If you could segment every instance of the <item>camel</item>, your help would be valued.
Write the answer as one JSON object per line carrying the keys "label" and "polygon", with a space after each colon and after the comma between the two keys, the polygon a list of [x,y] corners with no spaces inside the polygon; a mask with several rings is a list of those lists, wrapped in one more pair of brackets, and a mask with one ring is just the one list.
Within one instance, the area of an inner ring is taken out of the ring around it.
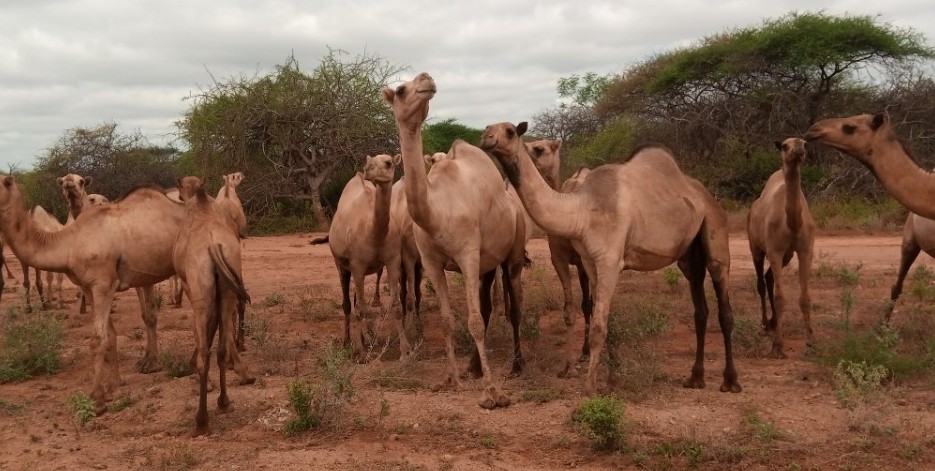
{"label": "camel", "polygon": [[[401,260],[400,281],[400,301],[403,311],[404,318],[409,311],[419,315],[421,307],[421,284],[423,272],[420,254],[416,245],[412,219],[409,213],[405,187],[406,179],[402,178],[393,185],[390,212],[390,218],[395,221],[399,228],[400,232]],[[379,288],[379,272],[377,285]]]}
{"label": "camel", "polygon": [[219,190],[215,202],[220,210],[226,215],[235,228],[240,239],[245,239],[247,223],[241,202],[236,192],[236,188],[242,183],[245,175],[241,172],[236,172],[222,176],[225,183]]}
{"label": "camel", "polygon": [[904,225],[901,249],[901,259],[897,278],[891,289],[890,303],[886,306],[884,313],[886,322],[890,321],[895,305],[902,292],[904,281],[912,265],[918,256],[923,251],[930,256],[935,257],[935,221],[910,212]]}
{"label": "camel", "polygon": [[[563,309],[564,321],[567,327],[574,325],[573,296],[571,289],[571,274],[568,265],[575,265],[582,293],[581,310],[585,321],[584,332],[580,361],[585,361],[589,356],[589,334],[593,305],[590,293],[588,277],[580,256],[575,250],[570,239],[547,234],[552,264],[561,284],[564,298]],[[564,193],[576,191],[591,171],[583,166],[560,186],[560,176],[561,166],[560,153],[562,144],[560,140],[540,140],[526,143],[527,151],[540,174],[552,189]]]}
{"label": "camel", "polygon": [[468,370],[476,376],[482,375],[485,383],[480,405],[487,409],[510,405],[510,399],[495,382],[487,359],[485,333],[491,310],[489,293],[498,265],[504,270],[505,286],[510,299],[510,318],[513,329],[514,351],[511,374],[521,374],[524,365],[519,340],[519,328],[522,299],[521,274],[525,260],[524,219],[504,189],[503,179],[493,162],[478,148],[460,140],[455,141],[444,159],[435,164],[429,173],[425,171],[421,130],[436,90],[435,82],[428,73],[423,73],[393,89],[383,88],[382,95],[393,111],[399,135],[406,178],[405,189],[409,212],[414,224],[414,235],[425,271],[436,290],[446,338],[446,352],[449,364],[447,377],[443,385],[460,386],[460,382],[452,335],[456,324],[451,309],[445,269],[458,269],[463,275],[467,302],[468,326],[476,347]]}
{"label": "camel", "polygon": [[172,252],[184,214],[184,206],[170,201],[162,189],[151,186],[137,187],[119,200],[106,205],[87,208],[74,223],[57,232],[45,232],[30,218],[24,206],[23,196],[14,177],[0,174],[0,229],[15,254],[22,262],[41,270],[63,272],[90,297],[94,318],[95,331],[91,343],[94,367],[91,396],[98,414],[106,411],[106,404],[119,380],[118,359],[116,351],[116,336],[110,311],[115,292],[140,287],[142,315],[147,329],[146,353],[138,366],[143,373],[159,370],[154,299],[152,286],[173,275]]}
{"label": "camel", "polygon": [[[483,134],[481,147],[499,161],[533,220],[548,234],[570,239],[585,266],[594,300],[594,310],[590,331],[590,360],[584,391],[589,395],[596,390],[596,376],[607,331],[609,308],[621,270],[654,271],[676,262],[690,284],[693,302],[697,348],[691,375],[682,385],[691,388],[704,388],[704,342],[708,312],[704,288],[705,272],[710,273],[718,303],[718,316],[724,339],[726,360],[720,391],[740,392],[741,388],[733,362],[731,337],[733,319],[729,296],[729,269],[730,263],[726,213],[700,182],[682,174],[669,149],[657,144],[637,146],[625,163],[604,165],[591,170],[576,192],[560,193],[549,186],[537,170],[529,153],[521,138],[528,126],[523,122],[518,125],[503,123],[487,126]],[[564,373],[574,373],[574,358],[570,355],[565,363]]]}
{"label": "camel", "polygon": [[[98,194],[87,194],[86,189],[93,181],[92,176],[85,177],[75,174],[68,174],[57,179],[57,183],[61,188],[68,207],[68,214],[65,226],[71,224],[81,213],[85,206],[99,206],[109,202],[109,199],[102,195]],[[79,313],[84,315],[87,311],[87,298],[83,291],[79,291]]]}
{"label": "camel", "polygon": [[[785,291],[781,278],[782,270],[791,260],[793,255],[797,256],[799,264],[800,306],[806,328],[808,345],[813,343],[813,332],[810,320],[811,305],[808,282],[814,252],[815,224],[801,188],[801,165],[805,155],[805,141],[798,138],[789,138],[775,144],[782,154],[782,168],[771,175],[760,196],[752,205],[747,217],[747,233],[757,280],[757,291],[760,298],[762,323],[767,332],[773,333],[773,345],[771,355],[776,358],[786,358],[783,348],[781,316],[785,307]],[[767,292],[772,313],[771,318],[767,319],[766,308]],[[764,260],[768,261],[770,267],[763,276]]]}
{"label": "camel", "polygon": [[[401,256],[400,228],[390,215],[393,179],[400,158],[383,154],[373,157],[367,156],[363,172],[358,172],[344,187],[327,237],[316,239],[312,243],[329,243],[339,277],[342,291],[342,306],[345,316],[345,344],[352,345],[355,357],[362,360],[365,355],[362,340],[361,322],[366,309],[363,300],[365,277],[386,267],[390,295],[383,307],[384,314],[392,309],[398,296]],[[402,308],[394,314],[399,336],[401,358],[407,357],[411,349],[404,330]],[[350,297],[350,285],[353,280],[353,298]]]}
{"label": "camel", "polygon": [[[54,298],[53,283],[57,287],[59,304],[60,308],[64,307],[63,286],[63,274],[46,271],[46,278],[45,289],[43,288],[42,273],[39,269],[35,269],[35,281],[41,304],[43,309],[51,308]],[[55,217],[50,214],[41,206],[36,205],[30,212],[30,216],[37,226],[46,231],[51,232],[56,232],[62,230],[63,226]],[[24,298],[27,312],[31,312],[32,308],[30,304],[30,288],[29,271],[30,265],[25,263],[21,263],[23,275]]]}
{"label": "camel", "polygon": [[203,181],[197,177],[182,177],[178,183],[180,197],[185,203],[185,217],[173,251],[173,263],[193,310],[193,329],[196,345],[194,359],[199,378],[199,402],[194,436],[210,433],[207,409],[208,373],[210,362],[210,351],[216,330],[218,334],[217,362],[220,376],[220,390],[217,402],[219,410],[226,411],[230,404],[226,386],[227,356],[231,355],[239,376],[248,382],[253,380],[241,362],[235,340],[236,313],[238,306],[249,302],[249,296],[243,286],[240,237],[231,225],[228,211],[214,199],[207,195],[203,187]]}

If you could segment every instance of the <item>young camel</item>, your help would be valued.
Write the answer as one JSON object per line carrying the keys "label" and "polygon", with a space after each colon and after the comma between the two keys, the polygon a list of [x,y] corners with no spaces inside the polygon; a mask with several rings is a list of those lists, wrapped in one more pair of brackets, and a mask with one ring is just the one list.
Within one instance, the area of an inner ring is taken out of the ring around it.
{"label": "young camel", "polygon": [[525,221],[505,190],[502,178],[496,167],[480,149],[463,141],[455,141],[446,156],[427,173],[424,166],[421,128],[428,113],[429,102],[436,92],[435,82],[427,73],[421,73],[412,80],[399,85],[396,89],[384,88],[382,94],[393,110],[400,139],[406,181],[405,188],[409,211],[414,223],[414,234],[425,271],[436,290],[446,338],[446,350],[449,366],[445,383],[458,388],[460,382],[452,335],[455,325],[451,310],[445,269],[458,269],[463,275],[467,303],[468,325],[476,347],[469,369],[470,373],[483,375],[485,385],[480,405],[485,408],[509,405],[510,399],[495,382],[488,363],[485,344],[485,333],[491,310],[489,293],[498,265],[504,270],[505,286],[510,299],[510,319],[513,327],[514,355],[512,373],[519,374],[524,366],[519,341],[520,310],[522,297],[521,275],[525,258],[524,248]]}
{"label": "young camel", "polygon": [[[781,316],[785,307],[785,289],[781,280],[782,269],[791,261],[793,255],[797,256],[799,262],[800,306],[806,328],[808,345],[813,343],[813,332],[810,321],[811,306],[808,283],[813,256],[815,225],[801,186],[801,166],[805,153],[805,141],[798,138],[790,138],[775,143],[782,156],[782,168],[771,175],[760,196],[751,206],[747,219],[747,232],[757,280],[757,291],[760,298],[762,323],[767,332],[774,334],[771,356],[775,358],[786,358],[783,348]],[[766,307],[766,296],[768,292],[772,316],[767,320]],[[764,260],[768,261],[769,267],[764,276]]]}
{"label": "young camel", "polygon": [[[580,256],[574,249],[571,240],[547,233],[547,238],[551,257],[551,261],[561,284],[564,298],[563,313],[566,326],[574,325],[573,298],[569,265],[575,265],[582,294],[581,309],[584,319],[584,338],[579,361],[586,361],[589,356],[589,332],[593,308],[588,277]],[[561,166],[560,153],[562,144],[562,140],[540,140],[526,143],[527,151],[532,158],[536,168],[548,185],[554,190],[566,193],[576,191],[590,172],[588,168],[581,168],[559,187]]]}
{"label": "young camel", "polygon": [[99,414],[106,412],[106,404],[119,381],[118,358],[116,351],[116,336],[110,311],[115,292],[142,286],[141,304],[143,319],[147,329],[146,352],[139,365],[141,371],[150,372],[159,370],[154,299],[152,286],[173,275],[172,252],[184,214],[184,207],[169,200],[163,190],[152,187],[139,187],[112,204],[87,208],[74,223],[57,232],[48,232],[41,229],[31,220],[24,206],[23,196],[13,176],[0,175],[0,229],[13,251],[22,262],[42,270],[63,272],[90,297],[94,318],[95,331],[91,343],[94,367],[91,397]]}
{"label": "young camel", "polygon": [[[79,216],[86,206],[100,206],[110,201],[101,194],[87,194],[86,189],[93,181],[92,176],[85,177],[75,174],[68,174],[57,179],[57,183],[62,190],[65,199],[68,207],[68,214],[65,226],[71,224]],[[84,315],[87,311],[87,298],[83,291],[79,291],[79,313]]]}
{"label": "young camel", "polygon": [[242,182],[245,175],[241,172],[236,172],[227,175],[223,175],[224,184],[219,190],[215,202],[220,210],[227,216],[227,220],[232,223],[238,236],[241,240],[246,238],[247,223],[241,202],[237,194],[236,189]]}
{"label": "young camel", "polygon": [[218,334],[217,360],[220,377],[220,390],[217,402],[219,410],[226,411],[230,404],[226,386],[227,356],[231,356],[241,378],[250,378],[247,370],[241,363],[235,341],[236,310],[250,300],[243,284],[240,239],[239,235],[231,226],[228,211],[205,193],[202,179],[195,177],[184,177],[179,180],[180,197],[185,203],[185,220],[181,227],[173,252],[173,263],[193,310],[193,329],[196,345],[194,358],[199,380],[199,405],[196,415],[194,436],[210,433],[207,409],[208,375],[210,363],[210,351],[216,330]]}
{"label": "young camel", "polygon": [[[316,239],[313,243],[329,243],[338,273],[342,291],[342,306],[345,316],[345,343],[352,345],[355,356],[362,360],[365,355],[362,340],[361,322],[366,308],[363,299],[365,277],[386,267],[390,295],[382,310],[387,313],[395,305],[397,298],[401,251],[400,228],[390,215],[393,180],[400,156],[378,155],[367,157],[363,172],[352,177],[343,190],[327,237]],[[399,336],[401,359],[409,355],[410,347],[403,324],[402,308],[394,314]],[[352,280],[354,289],[351,299],[350,287]]]}
{"label": "young camel", "polygon": [[[594,300],[594,315],[591,326],[589,367],[584,389],[587,395],[596,390],[596,376],[605,339],[611,299],[621,270],[653,271],[676,262],[690,285],[695,312],[696,356],[691,375],[682,385],[692,388],[704,388],[704,341],[708,313],[704,288],[705,270],[711,274],[719,309],[719,319],[724,338],[726,360],[721,391],[740,392],[741,388],[733,363],[731,337],[733,320],[729,297],[729,250],[726,213],[700,182],[686,176],[681,172],[669,150],[659,145],[638,146],[625,163],[604,165],[591,171],[578,190],[572,193],[560,193],[551,188],[539,174],[521,137],[527,128],[524,122],[516,126],[510,123],[500,123],[486,127],[482,139],[482,148],[498,159],[534,221],[547,233],[570,239],[577,252],[581,254],[592,288]],[[573,355],[566,360],[565,371],[575,368]]]}
{"label": "young camel", "polygon": [[[42,279],[42,270],[35,269],[35,277],[36,289],[39,295],[41,305],[44,310],[50,308],[54,299],[53,282],[57,288],[59,303],[59,308],[64,308],[63,285],[63,274],[50,271],[46,271],[46,281],[44,289]],[[53,216],[46,211],[42,206],[36,205],[30,212],[31,217],[38,227],[48,232],[56,232],[62,230],[64,226]],[[31,312],[32,308],[30,304],[30,288],[29,271],[30,265],[25,263],[21,263],[23,275],[24,298],[27,312]]]}

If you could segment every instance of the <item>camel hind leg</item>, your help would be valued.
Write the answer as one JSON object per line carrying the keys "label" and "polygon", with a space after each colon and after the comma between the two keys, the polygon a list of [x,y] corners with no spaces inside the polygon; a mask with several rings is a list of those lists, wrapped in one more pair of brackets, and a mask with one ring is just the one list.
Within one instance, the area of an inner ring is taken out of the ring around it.
{"label": "camel hind leg", "polygon": [[155,297],[153,285],[143,287],[137,287],[136,291],[139,301],[142,319],[146,328],[146,337],[147,341],[144,356],[137,364],[138,368],[141,373],[151,373],[163,370],[159,359],[157,329],[157,316],[155,304]]}
{"label": "camel hind leg", "polygon": [[[593,311],[593,301],[590,290],[590,284],[587,272],[585,270],[583,264],[579,262],[576,265],[576,270],[578,275],[582,298],[581,303],[581,307],[584,320],[584,339],[582,346],[581,355],[579,359],[580,362],[587,361],[590,355],[589,342],[589,333]],[[566,318],[566,326],[567,324],[567,316]]]}
{"label": "camel hind leg", "polygon": [[[498,270],[493,270],[482,275],[480,285],[479,302],[480,312],[484,321],[485,331],[489,324],[489,320],[493,311],[493,292],[495,288]],[[483,376],[479,353],[475,345],[475,347],[472,352],[468,367],[463,376],[470,376],[475,378],[479,378]]]}
{"label": "camel hind leg", "polygon": [[512,366],[510,374],[511,377],[519,376],[523,371],[525,367],[525,361],[523,357],[521,349],[520,332],[521,328],[523,295],[521,275],[523,268],[523,263],[504,263],[502,269],[502,275],[504,291],[504,307],[508,311],[513,333],[513,340],[514,350]]}
{"label": "camel hind leg", "polygon": [[889,322],[895,306],[895,304],[902,292],[904,281],[912,265],[920,253],[921,249],[910,230],[904,236],[901,248],[901,257],[899,269],[896,281],[892,287],[891,292],[890,300],[884,312],[885,320]]}
{"label": "camel hind leg", "polygon": [[723,381],[719,389],[722,392],[728,392],[737,393],[742,391],[734,363],[732,348],[732,333],[734,325],[734,319],[729,294],[729,279],[730,265],[729,242],[727,231],[726,215],[722,213],[711,215],[719,219],[712,229],[707,220],[703,224],[699,239],[704,258],[705,266],[711,277],[718,306],[718,318],[723,338],[725,354],[725,366],[723,372]]}

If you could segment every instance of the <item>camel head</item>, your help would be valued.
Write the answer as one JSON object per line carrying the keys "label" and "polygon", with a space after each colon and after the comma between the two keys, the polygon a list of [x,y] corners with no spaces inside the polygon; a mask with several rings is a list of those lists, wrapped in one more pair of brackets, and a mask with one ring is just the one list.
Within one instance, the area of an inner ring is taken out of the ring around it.
{"label": "camel head", "polygon": [[178,179],[177,186],[180,200],[185,202],[195,197],[195,196],[202,197],[206,196],[204,185],[204,178],[193,176],[185,176]]}
{"label": "camel head", "polygon": [[98,194],[89,194],[86,198],[87,203],[93,206],[100,206],[110,201],[108,198],[102,195]]}
{"label": "camel head", "polygon": [[775,147],[781,151],[781,153],[784,165],[791,165],[800,164],[806,153],[804,140],[799,138],[788,138],[783,141],[775,141]]}
{"label": "camel head", "polygon": [[22,196],[13,176],[0,174],[0,209],[5,209],[16,203],[13,202],[19,200],[21,206]]}
{"label": "camel head", "polygon": [[[562,139],[552,140],[544,139],[531,142],[525,144],[527,151],[540,174],[548,180],[553,179],[557,179],[560,174],[560,151],[562,144]],[[558,185],[557,180],[553,184]]]}
{"label": "camel head", "polygon": [[517,125],[507,122],[503,122],[487,126],[482,134],[480,146],[484,151],[498,159],[502,165],[509,166],[515,166],[521,151],[526,151],[525,145],[521,138],[527,129],[527,122],[521,122]]}
{"label": "camel head", "polygon": [[401,159],[400,153],[393,157],[383,154],[372,157],[368,155],[366,161],[364,168],[364,178],[376,184],[392,184],[395,175],[396,167],[399,163]]}
{"label": "camel head", "polygon": [[419,74],[413,79],[398,86],[394,89],[383,88],[382,93],[384,100],[392,107],[398,126],[407,128],[411,131],[415,131],[426,119],[429,108],[429,102],[434,96],[436,92],[435,82],[429,74],[424,72]]}
{"label": "camel head", "polygon": [[805,136],[805,141],[816,141],[832,147],[857,159],[868,166],[873,158],[872,148],[879,139],[891,139],[892,135],[889,125],[889,118],[887,114],[882,112],[873,115],[865,114],[844,118],[831,118],[822,120],[815,123],[809,128]]}
{"label": "camel head", "polygon": [[437,152],[432,155],[427,155],[427,154],[423,156],[425,163],[430,167],[444,159],[447,158],[447,154],[443,152]]}
{"label": "camel head", "polygon": [[241,171],[229,174],[223,176],[224,181],[226,186],[230,187],[235,188],[241,184],[244,179],[244,175]]}
{"label": "camel head", "polygon": [[61,187],[66,200],[69,196],[83,198],[86,194],[86,187],[90,185],[93,181],[90,176],[85,177],[75,174],[68,174],[64,176],[57,178],[57,184]]}

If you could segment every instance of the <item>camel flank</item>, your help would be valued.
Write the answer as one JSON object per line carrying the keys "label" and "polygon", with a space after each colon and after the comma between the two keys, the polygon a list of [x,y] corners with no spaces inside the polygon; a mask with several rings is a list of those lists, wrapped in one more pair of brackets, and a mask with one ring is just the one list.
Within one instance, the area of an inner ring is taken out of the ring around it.
{"label": "camel flank", "polygon": [[[811,306],[808,283],[814,252],[815,224],[801,188],[801,167],[805,154],[805,141],[797,138],[789,138],[776,144],[782,155],[782,168],[771,175],[760,196],[751,206],[747,219],[747,233],[757,280],[757,289],[760,299],[762,323],[766,331],[773,333],[773,345],[771,355],[776,358],[784,358],[782,332],[782,317],[786,308],[786,298],[785,287],[782,281],[782,270],[796,254],[799,263],[800,307],[805,325],[809,345],[813,340],[813,332],[810,320]],[[771,318],[767,319],[766,308],[766,298],[767,292],[772,313]],[[768,261],[769,267],[764,276],[764,260]]]}
{"label": "camel flank", "polygon": [[[653,271],[676,262],[689,282],[695,311],[696,355],[691,375],[683,384],[691,388],[704,388],[704,342],[708,312],[704,288],[706,270],[711,275],[718,303],[720,325],[724,336],[725,362],[721,391],[739,392],[741,388],[733,362],[731,338],[733,319],[729,298],[729,250],[726,213],[701,183],[682,174],[668,148],[655,145],[637,147],[626,163],[605,165],[592,170],[574,193],[560,193],[549,186],[537,170],[521,137],[527,128],[525,122],[515,126],[509,122],[487,126],[483,134],[481,147],[498,160],[518,192],[530,216],[546,233],[570,239],[577,252],[581,255],[592,287],[594,309],[589,342],[591,352],[585,390],[588,395],[595,392],[598,366],[606,335],[610,304],[621,270]],[[565,363],[565,373],[574,371],[574,355],[569,355]]]}
{"label": "camel flank", "polygon": [[240,360],[235,338],[236,314],[240,306],[250,301],[243,283],[240,238],[236,227],[232,226],[228,210],[205,193],[202,180],[197,177],[183,177],[178,181],[179,195],[185,206],[185,216],[172,255],[173,263],[193,310],[193,330],[196,346],[193,358],[199,381],[199,405],[196,414],[194,436],[210,433],[207,409],[208,375],[210,363],[210,351],[216,330],[219,338],[217,352],[220,390],[217,402],[219,410],[226,411],[230,404],[226,384],[227,359],[229,354],[243,384],[253,383],[254,379]]}
{"label": "camel flank", "polygon": [[436,290],[440,311],[446,325],[446,352],[449,364],[446,380],[440,386],[461,386],[452,335],[456,327],[451,308],[445,269],[458,269],[464,276],[468,324],[476,349],[469,367],[470,373],[483,376],[485,385],[480,405],[486,408],[509,405],[510,399],[496,383],[487,360],[485,333],[491,310],[489,292],[498,266],[503,267],[510,301],[510,318],[513,329],[514,351],[512,374],[520,374],[524,365],[519,340],[520,311],[522,296],[521,276],[524,260],[524,221],[504,188],[502,177],[494,164],[476,147],[459,140],[454,143],[444,159],[434,165],[429,173],[425,172],[421,128],[428,114],[429,102],[436,93],[435,81],[428,74],[423,73],[393,89],[383,88],[383,98],[392,108],[399,135],[406,181],[404,185],[409,213],[414,223],[414,235],[425,271]]}
{"label": "camel flank", "polygon": [[91,397],[98,413],[106,412],[106,403],[119,383],[118,356],[116,352],[116,335],[110,313],[115,292],[143,286],[143,316],[147,331],[146,353],[139,364],[141,372],[151,372],[159,369],[154,298],[151,286],[173,275],[172,251],[184,214],[184,207],[169,200],[161,189],[142,187],[133,190],[119,200],[107,205],[86,208],[74,223],[57,232],[45,232],[29,218],[20,189],[12,176],[0,175],[0,226],[4,237],[20,260],[38,269],[63,272],[91,298],[95,329],[91,345],[94,366]]}
{"label": "camel flank", "polygon": [[[359,359],[365,358],[361,326],[366,305],[363,301],[365,276],[380,272],[385,266],[390,292],[389,298],[382,307],[384,314],[396,305],[399,287],[401,244],[399,223],[391,218],[390,208],[393,179],[400,156],[393,157],[385,155],[367,156],[363,172],[355,174],[345,186],[340,197],[327,238],[316,240],[328,242],[339,277],[342,293],[342,306],[345,316],[345,343],[352,345],[355,356]],[[409,355],[410,345],[405,335],[402,307],[394,315],[399,336],[401,358]],[[353,281],[353,297],[350,291]],[[379,280],[375,289],[379,291]]]}
{"label": "camel flank", "polygon": [[[575,317],[569,265],[575,265],[582,295],[581,308],[585,324],[580,360],[584,362],[589,356],[589,334],[593,308],[588,276],[581,259],[568,238],[546,234],[552,262],[564,293],[563,314],[566,326],[573,326]],[[554,190],[564,193],[569,193],[579,188],[591,170],[582,167],[560,186],[561,156],[562,140],[540,140],[526,143],[527,151],[532,158],[536,168],[548,185]]]}

